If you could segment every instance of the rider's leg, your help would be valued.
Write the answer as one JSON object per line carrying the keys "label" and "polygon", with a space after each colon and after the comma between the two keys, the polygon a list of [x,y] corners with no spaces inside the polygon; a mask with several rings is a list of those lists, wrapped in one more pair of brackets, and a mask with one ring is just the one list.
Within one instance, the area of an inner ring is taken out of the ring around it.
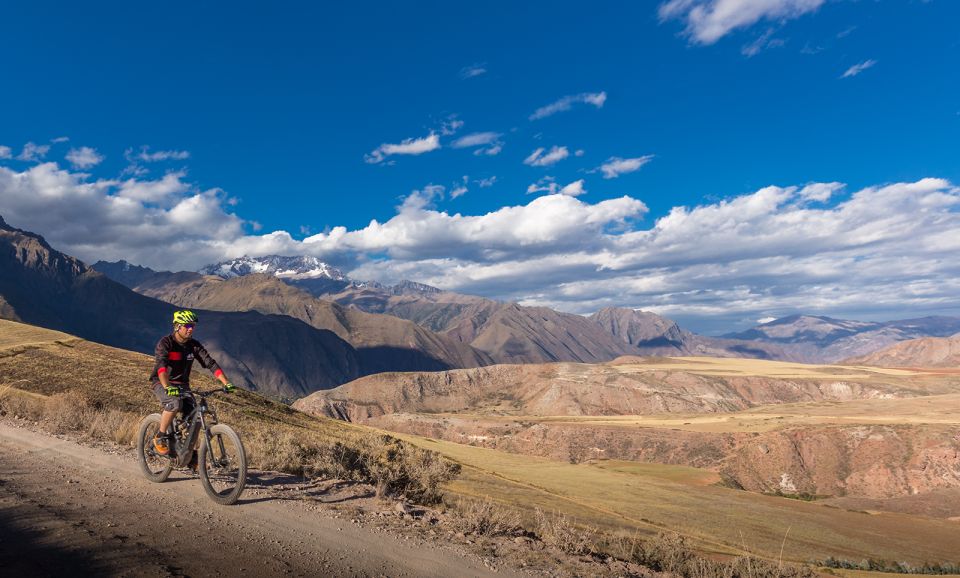
{"label": "rider's leg", "polygon": [[164,410],[161,414],[161,418],[159,428],[159,432],[166,433],[176,413],[175,411]]}

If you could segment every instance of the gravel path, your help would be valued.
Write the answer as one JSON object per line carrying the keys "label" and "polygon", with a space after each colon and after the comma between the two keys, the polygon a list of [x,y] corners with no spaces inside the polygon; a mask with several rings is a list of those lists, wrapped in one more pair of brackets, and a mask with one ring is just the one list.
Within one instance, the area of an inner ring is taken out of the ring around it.
{"label": "gravel path", "polygon": [[310,501],[276,499],[267,492],[247,491],[237,506],[221,507],[207,499],[198,479],[175,472],[167,483],[153,484],[143,478],[131,452],[111,452],[22,428],[0,420],[0,567],[4,576],[266,576],[511,576],[504,568],[494,573],[475,557],[465,557],[441,545],[411,542],[402,536],[359,527],[327,507]]}

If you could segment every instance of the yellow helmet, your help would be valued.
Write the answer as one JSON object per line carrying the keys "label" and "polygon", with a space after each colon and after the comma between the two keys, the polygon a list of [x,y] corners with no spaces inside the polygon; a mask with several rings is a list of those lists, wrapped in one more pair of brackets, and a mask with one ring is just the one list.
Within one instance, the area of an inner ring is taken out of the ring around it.
{"label": "yellow helmet", "polygon": [[194,324],[198,322],[198,316],[193,312],[189,310],[181,310],[175,312],[173,316],[173,323],[181,325],[184,324]]}

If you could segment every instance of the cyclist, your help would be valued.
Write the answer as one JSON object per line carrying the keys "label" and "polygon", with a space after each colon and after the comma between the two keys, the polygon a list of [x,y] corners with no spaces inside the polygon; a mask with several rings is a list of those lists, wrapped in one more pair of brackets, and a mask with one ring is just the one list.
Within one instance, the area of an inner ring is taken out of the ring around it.
{"label": "cyclist", "polygon": [[235,390],[235,386],[229,382],[221,368],[202,345],[192,337],[199,317],[190,310],[175,311],[173,318],[173,333],[160,339],[155,348],[155,366],[150,377],[154,393],[163,407],[159,429],[153,441],[156,452],[162,455],[169,455],[171,444],[167,431],[176,413],[181,410],[185,415],[192,411],[192,398],[181,398],[181,393],[190,389],[189,380],[192,364],[195,359],[205,368],[213,372],[215,377],[224,385],[224,390],[229,393]]}

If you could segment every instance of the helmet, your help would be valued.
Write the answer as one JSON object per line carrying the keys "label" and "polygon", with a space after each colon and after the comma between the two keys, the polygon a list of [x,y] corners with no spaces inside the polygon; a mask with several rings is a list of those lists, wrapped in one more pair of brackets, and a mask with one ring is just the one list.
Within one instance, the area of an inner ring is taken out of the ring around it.
{"label": "helmet", "polygon": [[181,310],[175,312],[173,316],[173,324],[189,324],[198,322],[198,316],[193,312],[189,310]]}

